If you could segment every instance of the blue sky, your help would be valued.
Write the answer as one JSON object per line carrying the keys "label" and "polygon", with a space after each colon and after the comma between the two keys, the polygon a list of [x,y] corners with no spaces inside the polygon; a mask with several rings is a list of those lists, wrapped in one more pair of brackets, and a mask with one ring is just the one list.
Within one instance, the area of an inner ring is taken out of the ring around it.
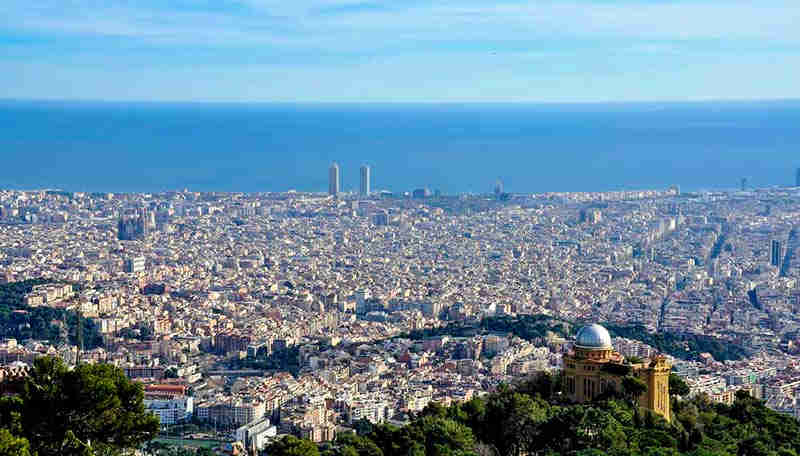
{"label": "blue sky", "polygon": [[402,101],[520,101],[549,102],[800,98],[800,0],[500,0],[98,0],[0,0],[0,98],[222,101]]}

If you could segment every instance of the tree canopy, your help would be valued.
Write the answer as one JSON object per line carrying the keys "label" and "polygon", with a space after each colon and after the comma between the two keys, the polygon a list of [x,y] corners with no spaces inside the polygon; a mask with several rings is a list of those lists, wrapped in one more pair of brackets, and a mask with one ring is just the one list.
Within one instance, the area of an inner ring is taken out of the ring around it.
{"label": "tree canopy", "polygon": [[[563,401],[558,379],[535,377],[514,387],[501,386],[496,393],[447,407],[432,403],[402,428],[386,424],[374,425],[367,435],[340,434],[334,443],[324,445],[321,456],[516,456],[524,454],[530,456],[796,456],[800,453],[800,423],[792,417],[768,409],[760,401],[740,392],[731,406],[711,402],[705,395],[683,400],[673,395],[671,422],[627,399],[611,397],[585,404],[573,404]],[[279,456],[318,456],[317,446],[311,444],[303,445],[294,438],[291,452],[281,451]],[[638,379],[631,378],[629,388],[634,389]],[[269,449],[266,454],[275,456]]]}
{"label": "tree canopy", "polygon": [[119,368],[106,364],[81,364],[71,370],[57,358],[45,357],[37,359],[18,397],[0,400],[0,427],[29,444],[32,453],[41,456],[73,455],[80,456],[121,454],[123,450],[135,448],[152,439],[158,431],[158,419],[144,409],[142,386],[130,381]]}
{"label": "tree canopy", "polygon": [[311,441],[303,439],[299,439],[290,435],[274,442],[265,449],[265,453],[271,456],[319,456],[319,452],[317,446]]}
{"label": "tree canopy", "polygon": [[669,388],[670,394],[674,395],[683,396],[687,395],[690,391],[689,387],[683,379],[674,373],[670,373],[669,380]]}

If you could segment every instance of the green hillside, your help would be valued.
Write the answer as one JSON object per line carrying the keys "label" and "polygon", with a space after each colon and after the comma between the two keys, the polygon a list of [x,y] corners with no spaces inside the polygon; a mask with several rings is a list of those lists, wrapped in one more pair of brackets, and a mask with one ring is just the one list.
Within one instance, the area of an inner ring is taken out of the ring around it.
{"label": "green hillside", "polygon": [[[403,336],[416,340],[432,337],[446,335],[457,337],[467,337],[482,333],[495,332],[509,333],[526,340],[544,339],[548,333],[565,337],[572,336],[582,325],[555,317],[541,315],[499,316],[487,317],[476,323],[454,322],[444,327],[413,331]],[[744,348],[734,343],[707,335],[689,334],[651,333],[641,326],[627,326],[604,324],[612,336],[623,337],[647,343],[660,351],[681,359],[694,359],[699,353],[708,352],[718,361],[743,359],[747,354]]]}
{"label": "green hillside", "polygon": [[[78,316],[75,312],[45,306],[31,307],[26,306],[24,302],[25,295],[31,292],[34,286],[56,282],[48,279],[32,279],[24,281],[5,284],[0,284],[0,337],[8,337],[17,339],[21,341],[28,339],[47,340],[55,345],[64,342],[60,327],[54,322],[67,323],[69,343],[78,346],[77,325]],[[90,349],[103,345],[103,339],[96,325],[92,320],[81,317],[83,327],[84,349]]]}
{"label": "green hillside", "polygon": [[314,445],[296,438],[286,438],[269,447],[265,453],[271,456],[552,456],[560,455],[591,456],[678,456],[791,456],[800,453],[800,424],[792,417],[773,412],[745,394],[739,394],[733,406],[711,403],[705,396],[689,400],[673,399],[673,419],[671,424],[657,415],[635,406],[623,395],[584,405],[567,404],[559,401],[558,381],[545,375],[511,388],[506,387],[493,394],[449,407],[431,405],[404,427],[360,425],[361,435],[343,434],[332,444]]}

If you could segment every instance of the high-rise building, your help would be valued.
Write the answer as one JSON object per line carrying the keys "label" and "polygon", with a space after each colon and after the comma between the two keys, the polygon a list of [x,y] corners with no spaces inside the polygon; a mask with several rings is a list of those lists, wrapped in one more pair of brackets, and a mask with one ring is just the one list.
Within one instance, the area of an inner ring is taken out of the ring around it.
{"label": "high-rise building", "polygon": [[800,187],[800,168],[797,168],[796,173],[796,186],[799,187]]}
{"label": "high-rise building", "polygon": [[329,171],[329,195],[335,196],[339,193],[340,189],[340,172],[338,164],[335,162],[330,165]]}
{"label": "high-rise building", "polygon": [[781,267],[783,259],[783,246],[781,241],[777,240],[771,240],[771,264],[777,267]]}
{"label": "high-rise building", "polygon": [[504,192],[504,188],[502,180],[498,179],[495,184],[494,189],[494,195],[499,196]]}
{"label": "high-rise building", "polygon": [[143,272],[145,269],[146,259],[142,256],[137,257],[132,257],[125,260],[124,268],[126,273],[136,273]]}
{"label": "high-rise building", "polygon": [[746,192],[747,188],[748,181],[747,177],[743,177],[742,179],[741,177],[741,190]]}
{"label": "high-rise building", "polygon": [[369,166],[365,164],[360,167],[360,194],[367,197],[370,193],[370,176],[371,170]]}

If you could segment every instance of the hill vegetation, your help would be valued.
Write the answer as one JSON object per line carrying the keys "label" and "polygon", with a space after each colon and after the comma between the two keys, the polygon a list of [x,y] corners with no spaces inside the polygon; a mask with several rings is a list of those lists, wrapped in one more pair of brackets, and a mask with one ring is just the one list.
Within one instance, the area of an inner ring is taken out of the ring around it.
{"label": "hill vegetation", "polygon": [[[740,392],[732,406],[712,403],[704,395],[687,401],[673,397],[673,421],[669,423],[656,414],[637,407],[627,394],[611,395],[591,404],[568,404],[560,401],[558,378],[542,375],[513,387],[503,387],[493,394],[447,407],[431,404],[406,426],[398,427],[387,424],[360,426],[361,434],[341,433],[334,443],[319,446],[291,436],[277,442],[264,453],[273,456],[553,456],[559,455],[582,456],[790,456],[800,453],[800,423],[793,418],[767,409],[760,401]],[[682,382],[677,377],[670,382]]]}
{"label": "hill vegetation", "polygon": [[[549,334],[565,337],[573,336],[580,325],[560,318],[539,314],[540,315],[500,316],[487,317],[476,323],[455,322],[443,327],[413,331],[403,336],[416,340],[445,335],[456,337],[467,337],[490,332],[509,333],[528,341],[545,338]],[[606,324],[605,326],[613,336],[623,337],[640,341],[648,344],[660,351],[681,359],[694,359],[701,353],[708,352],[718,361],[742,359],[748,354],[743,347],[729,341],[706,335],[662,333],[651,333],[641,326],[625,326]]]}
{"label": "hill vegetation", "polygon": [[[65,342],[60,325],[66,323],[66,333],[70,344],[78,346],[77,326],[78,316],[75,312],[43,306],[33,307],[26,306],[24,300],[25,295],[31,292],[34,286],[56,282],[46,279],[33,279],[24,281],[0,285],[0,337],[7,337],[22,340],[31,339],[46,340],[55,345]],[[98,328],[92,320],[80,317],[83,327],[84,349],[90,349],[103,345],[103,340]]]}
{"label": "hill vegetation", "polygon": [[608,325],[607,328],[612,335],[638,340],[648,344],[661,351],[681,359],[692,359],[701,353],[710,353],[717,361],[739,360],[747,356],[747,351],[741,346],[732,342],[707,335],[693,334],[651,333],[641,326],[627,326]]}

